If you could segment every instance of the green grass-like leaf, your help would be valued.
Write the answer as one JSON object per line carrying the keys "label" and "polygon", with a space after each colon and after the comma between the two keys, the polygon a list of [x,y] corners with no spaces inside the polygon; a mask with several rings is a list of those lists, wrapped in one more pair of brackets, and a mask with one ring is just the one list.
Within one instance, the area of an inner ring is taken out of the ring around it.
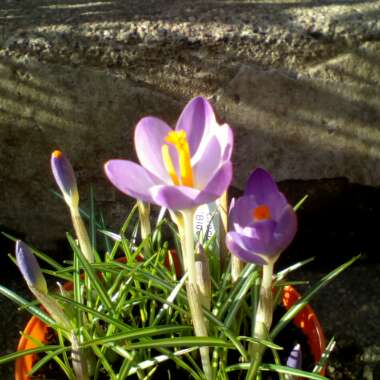
{"label": "green grass-like leaf", "polygon": [[[86,342],[82,345],[82,349],[91,345],[99,345],[112,344],[116,342],[121,340],[130,341],[130,340],[159,335],[168,334],[174,334],[180,332],[188,331],[192,329],[191,326],[182,326],[173,325],[169,326],[160,326],[134,329],[127,333],[119,334],[115,334],[111,336],[94,339]],[[130,347],[134,344],[128,344],[127,342],[126,347]],[[145,342],[148,346],[152,344],[151,342]],[[176,337],[172,339],[177,339]]]}
{"label": "green grass-like leaf", "polygon": [[272,341],[282,329],[303,309],[309,302],[312,297],[321,289],[325,286],[342,272],[350,266],[357,260],[359,259],[360,255],[353,258],[332,271],[326,275],[307,291],[304,294],[301,299],[296,302],[282,317],[277,324],[270,333],[269,337]]}
{"label": "green grass-like leaf", "polygon": [[203,347],[201,346],[218,347],[233,348],[233,345],[220,338],[206,337],[197,337],[190,336],[186,337],[170,338],[152,340],[151,342],[143,342],[128,344],[125,348],[129,350],[140,349],[148,349],[160,347],[184,347],[182,346],[191,347]]}
{"label": "green grass-like leaf", "polygon": [[294,211],[298,211],[300,208],[309,197],[309,195],[307,194],[302,198],[301,198],[293,208]]}
{"label": "green grass-like leaf", "polygon": [[31,304],[30,301],[26,300],[12,291],[0,285],[0,293],[12,301],[26,309],[32,314],[36,316],[42,321],[48,325],[54,328],[58,328],[58,326],[54,320],[49,316],[43,312],[40,308]]}
{"label": "green grass-like leaf", "polygon": [[[296,377],[302,378],[306,378],[316,380],[330,380],[323,376],[309,372],[280,365],[274,364],[260,364],[260,371],[273,371],[284,374],[292,375]],[[226,372],[230,372],[238,370],[248,370],[252,363],[241,363],[243,364],[238,364],[230,366],[226,368]]]}
{"label": "green grass-like leaf", "polygon": [[[41,347],[36,347],[36,348],[19,351],[9,354],[0,357],[0,365],[13,361],[18,358],[28,355],[32,354],[36,354],[42,352],[48,352],[56,350],[62,348],[58,345],[45,345]],[[66,347],[65,350],[70,350],[70,347]]]}
{"label": "green grass-like leaf", "polygon": [[319,361],[313,369],[313,373],[320,373],[327,363],[328,360],[330,355],[334,349],[336,344],[336,341],[334,337],[329,341],[329,342],[321,357]]}
{"label": "green grass-like leaf", "polygon": [[[172,359],[173,356],[177,357],[188,354],[198,349],[196,348],[198,347],[193,347],[184,349],[176,351],[172,354],[165,354],[157,356],[154,357],[147,360],[145,360],[139,363],[135,366],[131,367],[129,371],[127,372],[129,376],[134,374],[136,373],[138,369],[144,370],[149,368],[153,366],[166,361],[170,359]],[[195,373],[194,379],[195,378],[199,378],[199,376],[186,365],[186,369],[190,372]]]}
{"label": "green grass-like leaf", "polygon": [[70,244],[74,252],[74,254],[78,257],[80,262],[89,278],[97,293],[102,302],[105,306],[110,312],[114,312],[113,305],[108,295],[101,282],[101,279],[98,275],[93,269],[90,263],[86,259],[76,244],[72,237],[68,233],[67,237]]}
{"label": "green grass-like leaf", "polygon": [[65,303],[70,304],[73,308],[84,311],[84,312],[89,313],[88,314],[98,318],[115,326],[122,330],[126,331],[130,331],[131,327],[128,325],[117,319],[113,318],[106,314],[98,311],[95,309],[88,307],[85,305],[74,301],[68,298],[60,296],[61,295],[53,295],[53,297],[63,303]]}
{"label": "green grass-like leaf", "polygon": [[[31,246],[28,244],[29,247],[36,256],[48,264],[56,270],[60,270],[63,269],[63,266],[57,262],[48,255]],[[4,236],[15,242],[19,239],[7,233],[3,232],[1,232]]]}
{"label": "green grass-like leaf", "polygon": [[55,360],[61,369],[62,369],[69,380],[75,380],[75,376],[71,368],[64,364],[64,362],[57,356],[67,351],[67,347],[60,347],[60,348],[54,351],[52,351],[48,352],[45,356],[36,363],[34,365],[32,369],[29,373],[30,376],[37,372],[40,369],[47,363],[52,360]]}

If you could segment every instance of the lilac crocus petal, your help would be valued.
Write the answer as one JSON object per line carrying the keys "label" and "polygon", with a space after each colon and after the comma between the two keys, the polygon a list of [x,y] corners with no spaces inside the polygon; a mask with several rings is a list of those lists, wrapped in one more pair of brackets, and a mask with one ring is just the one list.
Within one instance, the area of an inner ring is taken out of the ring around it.
{"label": "lilac crocus petal", "polygon": [[[246,185],[245,191],[245,195],[250,195],[255,197],[258,204],[269,204],[273,205],[273,211],[281,210],[287,203],[286,199],[283,195],[279,190],[276,183],[273,179],[269,172],[261,168],[257,168],[257,169],[253,171]],[[272,215],[275,217],[278,215]]]}
{"label": "lilac crocus petal", "polygon": [[273,238],[275,227],[276,229],[276,222],[273,220],[267,220],[263,221],[257,222],[253,224],[252,228],[255,232],[254,237],[246,239],[250,242],[250,247],[253,251],[258,252],[269,255],[277,253],[277,245],[276,239]]}
{"label": "lilac crocus petal", "polygon": [[51,166],[52,172],[56,182],[62,193],[66,202],[70,206],[78,206],[79,201],[79,197],[77,187],[76,179],[74,171],[69,161],[63,153],[59,150],[55,150],[51,156]]}
{"label": "lilac crocus petal", "polygon": [[215,133],[221,145],[222,151],[222,159],[225,160],[230,160],[232,154],[233,144],[234,139],[233,138],[233,134],[231,129],[228,124],[224,124],[215,129]]}
{"label": "lilac crocus petal", "polygon": [[[278,189],[270,174],[263,169],[257,169],[251,174],[243,197],[238,198],[230,209],[230,231],[229,239],[235,239],[235,244],[245,251],[244,254],[232,252],[240,257],[244,260],[249,261],[249,256],[246,252],[263,257],[274,262],[282,251],[286,249],[294,238],[297,228],[297,219],[293,208],[288,204],[286,199]],[[234,248],[233,244],[229,241],[229,245]]]}
{"label": "lilac crocus petal", "polygon": [[300,344],[296,344],[292,350],[287,360],[286,365],[291,368],[298,369],[302,369],[302,352]]}
{"label": "lilac crocus petal", "polygon": [[36,289],[42,293],[47,294],[47,284],[40,267],[35,257],[30,249],[26,244],[19,240],[18,240],[15,247],[17,264],[23,276],[29,287]]}
{"label": "lilac crocus petal", "polygon": [[232,130],[228,124],[224,124],[220,126],[218,125],[213,128],[209,128],[210,133],[204,135],[203,139],[196,152],[192,157],[192,161],[195,165],[205,153],[206,155],[212,139],[216,139],[218,143],[220,151],[221,152],[220,157],[222,161],[227,161],[231,159],[233,144],[233,135]]}
{"label": "lilac crocus petal", "polygon": [[252,216],[252,212],[253,208],[257,206],[257,204],[254,197],[250,196],[242,196],[235,200],[234,207],[230,207],[229,221],[231,225],[237,224],[243,227],[247,226],[253,223]]}
{"label": "lilac crocus petal", "polygon": [[287,248],[294,238],[297,231],[297,218],[295,213],[293,209],[289,204],[283,208],[282,212],[279,217],[274,233],[276,237],[277,241],[277,245],[280,247]]}
{"label": "lilac crocus petal", "polygon": [[156,186],[152,188],[152,197],[154,202],[162,206],[173,210],[190,209],[198,205],[196,199],[200,195],[200,191],[196,189],[188,187],[182,186],[173,186],[164,185],[160,186]]}
{"label": "lilac crocus petal", "polygon": [[[162,146],[166,144],[165,139],[168,134],[172,130],[166,123],[155,117],[146,117],[141,119],[137,125],[135,131],[134,141],[137,155],[140,162],[143,167],[163,180],[167,182],[170,182],[170,177],[164,165],[162,155]],[[170,144],[169,147],[170,153],[173,158],[173,163],[176,167],[178,161],[177,154],[174,148]]]}
{"label": "lilac crocus petal", "polygon": [[255,263],[261,265],[268,264],[263,257],[258,255],[244,247],[244,245],[241,239],[240,235],[235,232],[228,232],[226,235],[226,245],[230,252],[242,260],[246,262]]}
{"label": "lilac crocus petal", "polygon": [[183,130],[186,132],[190,150],[191,156],[195,154],[204,136],[208,134],[211,129],[216,126],[218,127],[212,107],[206,99],[202,97],[195,97],[186,105],[179,118],[176,126],[176,130]]}
{"label": "lilac crocus petal", "polygon": [[207,149],[206,149],[198,156],[198,161],[193,164],[193,174],[195,178],[195,183],[198,188],[204,188],[207,184],[210,179],[211,175],[217,170],[220,164],[221,160],[221,148],[218,139],[214,136],[212,137],[207,145]]}
{"label": "lilac crocus petal", "polygon": [[154,203],[158,204],[164,207],[177,210],[193,208],[213,201],[222,195],[231,182],[232,176],[232,166],[231,162],[226,162],[218,169],[214,176],[203,190],[182,186],[176,186],[166,185],[156,186],[152,188],[151,192]]}
{"label": "lilac crocus petal", "polygon": [[151,187],[161,183],[161,181],[153,176],[142,167],[134,162],[123,160],[110,160],[105,165],[105,171],[108,178],[116,188],[117,188],[122,192],[133,197],[146,202],[152,202],[153,200],[149,191]]}
{"label": "lilac crocus petal", "polygon": [[203,203],[208,203],[218,198],[226,191],[230,184],[232,180],[232,176],[233,172],[232,163],[229,161],[227,161],[221,165],[214,175],[207,184],[198,198],[198,205],[205,204]]}
{"label": "lilac crocus petal", "polygon": [[279,252],[279,246],[277,240],[273,237],[273,233],[276,223],[273,220],[257,223],[252,227],[239,228],[235,230],[239,235],[241,240],[246,248],[249,252],[259,253],[268,257],[276,256]]}

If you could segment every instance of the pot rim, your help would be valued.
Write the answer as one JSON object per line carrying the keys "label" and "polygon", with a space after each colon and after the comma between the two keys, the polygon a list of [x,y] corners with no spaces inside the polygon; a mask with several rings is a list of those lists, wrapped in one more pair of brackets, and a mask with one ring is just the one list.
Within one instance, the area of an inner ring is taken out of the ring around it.
{"label": "pot rim", "polygon": [[[308,339],[310,349],[314,358],[315,363],[319,362],[326,348],[326,341],[323,329],[313,308],[312,308],[308,302],[302,309],[293,319],[294,325],[298,327]],[[283,288],[282,305],[287,311],[301,298],[301,294],[291,285],[288,285]],[[321,376],[325,374],[325,368],[320,371]]]}
{"label": "pot rim", "polygon": [[[35,348],[38,346],[31,340],[26,336],[31,336],[36,341],[44,342],[49,327],[36,316],[32,316],[28,322],[19,341],[17,348],[17,351],[21,351]],[[30,355],[26,355],[20,358],[16,359],[15,366],[15,380],[30,380],[28,374],[32,368],[36,357],[35,353]]]}

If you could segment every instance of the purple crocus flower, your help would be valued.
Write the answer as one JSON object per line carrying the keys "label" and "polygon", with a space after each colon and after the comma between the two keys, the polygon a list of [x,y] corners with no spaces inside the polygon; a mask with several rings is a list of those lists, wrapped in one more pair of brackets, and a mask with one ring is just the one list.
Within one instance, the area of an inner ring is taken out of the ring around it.
{"label": "purple crocus flower", "polygon": [[56,149],[51,156],[51,166],[52,170],[55,180],[63,195],[66,202],[69,206],[73,206],[77,207],[79,202],[79,198],[75,174],[70,162],[62,152]]}
{"label": "purple crocus flower", "polygon": [[228,187],[232,178],[232,165],[230,159],[232,150],[233,138],[231,129],[227,124],[219,125],[216,120],[212,107],[204,97],[198,97],[191,100],[184,109],[177,123],[175,130],[171,129],[166,123],[155,117],[146,117],[139,121],[135,130],[135,147],[141,166],[131,161],[119,160],[108,161],[105,166],[106,174],[113,185],[123,192],[137,199],[175,210],[189,209],[216,200]]}
{"label": "purple crocus flower", "polygon": [[288,203],[285,197],[279,190],[271,175],[263,169],[257,168],[251,175],[247,183],[243,196],[231,202],[229,218],[229,223],[231,230],[227,233],[226,240],[227,246],[232,253],[244,261],[260,264],[267,264],[269,260],[277,258],[280,253],[287,247],[294,238],[297,228],[297,219],[292,207]]}
{"label": "purple crocus flower", "polygon": [[17,264],[25,280],[30,288],[36,289],[42,293],[47,294],[47,284],[40,267],[35,257],[29,247],[22,241],[18,240],[15,247]]}

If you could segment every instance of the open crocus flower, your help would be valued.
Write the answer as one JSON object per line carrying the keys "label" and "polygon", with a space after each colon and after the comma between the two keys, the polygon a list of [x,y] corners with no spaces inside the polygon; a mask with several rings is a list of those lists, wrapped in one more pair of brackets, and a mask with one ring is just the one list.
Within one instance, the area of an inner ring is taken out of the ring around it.
{"label": "open crocus flower", "polygon": [[252,173],[247,183],[244,195],[231,203],[229,219],[229,224],[231,229],[226,236],[226,243],[230,251],[244,261],[260,264],[266,264],[271,260],[276,260],[278,256],[290,243],[294,238],[297,228],[297,219],[292,207],[288,203],[284,195],[279,191],[277,186],[270,174],[263,169],[258,168]]}
{"label": "open crocus flower", "polygon": [[107,162],[105,166],[106,174],[111,182],[121,191],[137,199],[175,210],[190,209],[215,200],[228,188],[232,178],[232,167],[230,159],[232,151],[233,138],[231,129],[227,124],[219,125],[216,120],[211,106],[205,98],[198,97],[191,100],[184,109],[177,123],[175,130],[171,129],[166,123],[155,117],[144,117],[137,125],[135,131],[135,146],[141,166],[130,161],[120,160],[112,160]]}

